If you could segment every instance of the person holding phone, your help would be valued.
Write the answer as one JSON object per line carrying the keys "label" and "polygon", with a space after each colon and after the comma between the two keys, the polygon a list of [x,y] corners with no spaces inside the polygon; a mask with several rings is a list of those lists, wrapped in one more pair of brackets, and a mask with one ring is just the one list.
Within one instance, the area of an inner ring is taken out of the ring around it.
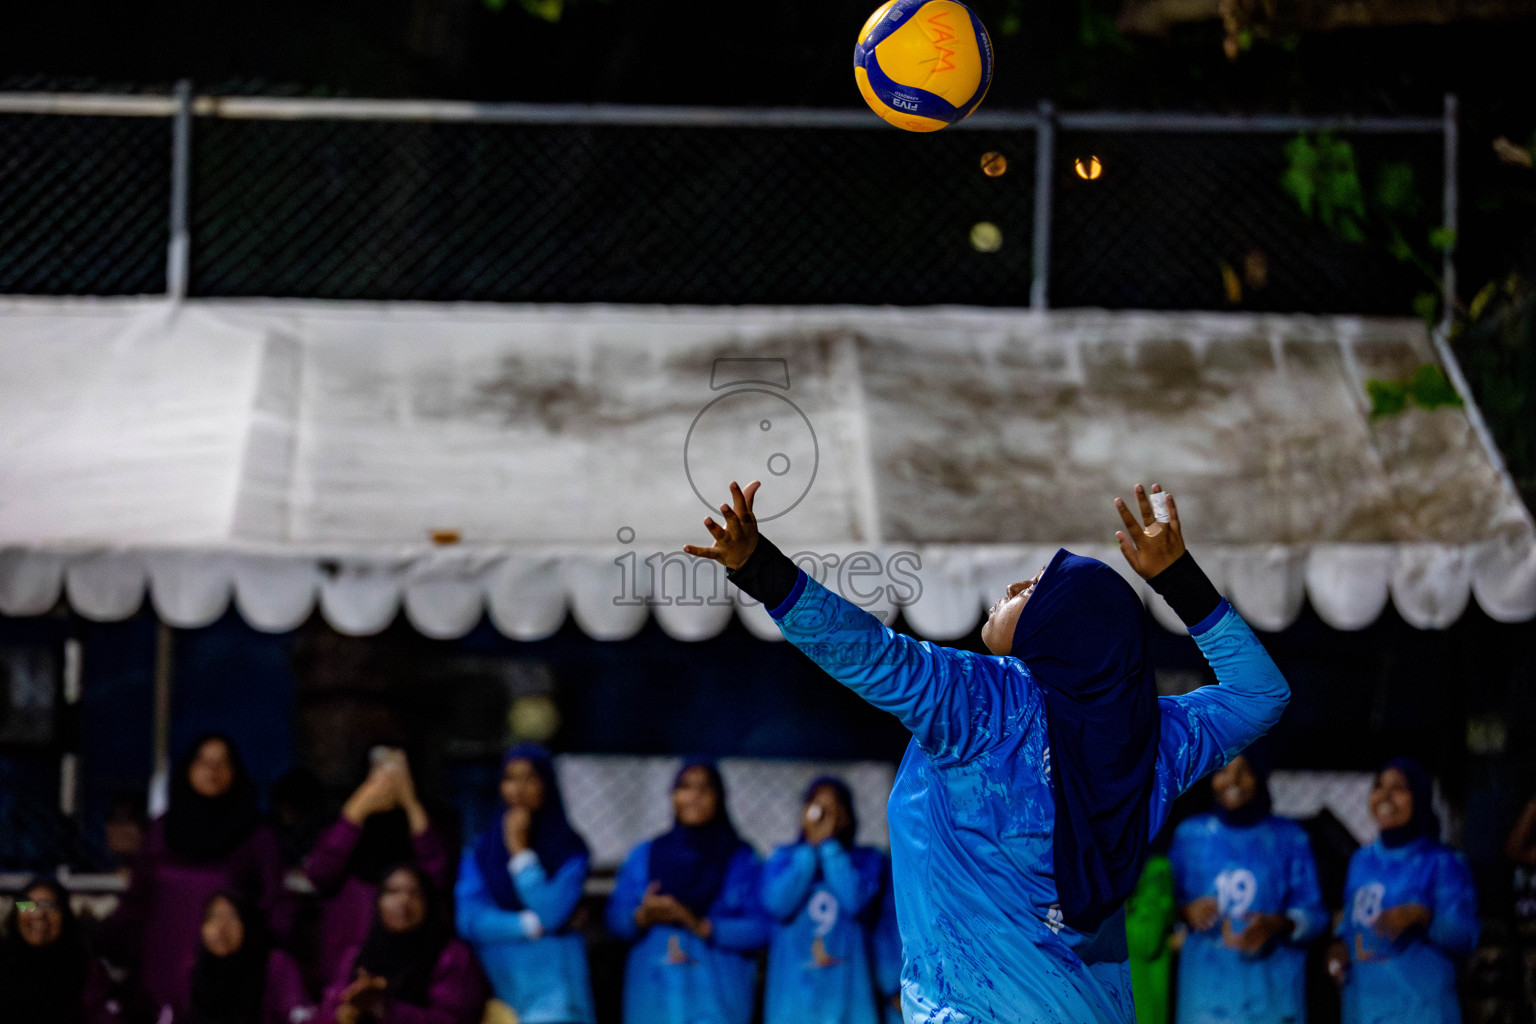
{"label": "person holding phone", "polygon": [[403,863],[415,864],[439,890],[447,886],[451,868],[450,855],[417,794],[406,752],[395,746],[379,745],[371,748],[366,778],[348,798],[337,820],[322,834],[304,862],[305,874],[322,899],[316,941],[317,968],[321,978],[332,978],[345,951],[360,944],[367,934],[384,872]]}
{"label": "person holding phone", "polygon": [[[1148,653],[1148,619],[1135,590],[1110,566],[1062,549],[1035,575],[1009,586],[988,613],[981,635],[990,655],[948,648],[904,636],[814,581],[759,533],[751,505],[760,484],[732,485],[720,522],[704,520],[714,544],[684,551],[724,563],[734,584],[766,607],[786,637],[839,682],[899,719],[912,734],[888,807],[903,958],[903,1015],[914,1024],[1038,1020],[1129,1023],[1135,1019],[1123,911],[1174,798],[1274,726],[1290,697],[1286,682],[1246,623],[1218,593],[1186,550],[1173,498],[1136,486],[1140,521],[1116,498],[1124,531],[1117,534],[1123,556],[1185,622],[1220,683],[1182,696],[1158,698]],[[1166,504],[1166,522],[1159,520],[1152,498]]]}

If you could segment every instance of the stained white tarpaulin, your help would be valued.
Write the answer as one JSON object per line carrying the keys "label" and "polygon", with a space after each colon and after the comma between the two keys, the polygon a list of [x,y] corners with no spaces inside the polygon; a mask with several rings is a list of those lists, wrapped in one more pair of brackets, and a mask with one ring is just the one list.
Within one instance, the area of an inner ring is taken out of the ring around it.
{"label": "stained white tarpaulin", "polygon": [[1343,317],[949,309],[568,307],[205,301],[11,299],[0,303],[0,614],[42,614],[62,597],[90,619],[121,619],[148,601],[172,626],[204,626],[233,606],[260,630],[291,630],[317,609],[340,631],[373,634],[402,614],[425,635],[455,638],[487,616],[505,635],[526,640],[550,635],[569,615],[593,638],[627,638],[652,614],[673,637],[712,637],[736,614],[759,636],[777,636],[764,611],[679,554],[732,477],[765,481],[758,505],[764,532],[855,601],[883,613],[898,605],[913,630],[939,640],[965,635],[1006,583],[1032,574],[1060,544],[1119,565],[1111,498],[1142,479],[1176,492],[1188,536],[1214,580],[1257,627],[1283,629],[1308,599],[1329,625],[1352,630],[1372,623],[1390,601],[1417,627],[1449,626],[1473,599],[1499,621],[1536,616],[1536,530],[1463,408],[1417,409],[1372,419],[1365,381],[1403,380],[1437,354],[1420,323]]}

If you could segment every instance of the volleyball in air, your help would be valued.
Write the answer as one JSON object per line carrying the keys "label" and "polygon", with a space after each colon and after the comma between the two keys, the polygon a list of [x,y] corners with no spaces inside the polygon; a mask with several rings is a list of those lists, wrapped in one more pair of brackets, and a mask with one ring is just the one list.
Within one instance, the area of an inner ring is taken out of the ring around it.
{"label": "volleyball in air", "polygon": [[880,116],[897,127],[914,132],[934,132],[967,116],[983,101],[993,76],[993,52],[990,38],[981,21],[965,5],[954,0],[888,0],[871,15],[858,36],[854,60],[856,81],[866,102]]}

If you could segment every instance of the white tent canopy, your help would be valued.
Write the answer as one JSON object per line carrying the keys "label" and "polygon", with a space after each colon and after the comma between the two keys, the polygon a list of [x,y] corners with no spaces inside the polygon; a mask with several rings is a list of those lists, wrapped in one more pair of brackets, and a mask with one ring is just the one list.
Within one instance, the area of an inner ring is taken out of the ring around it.
{"label": "white tent canopy", "polygon": [[1329,625],[1354,630],[1375,621],[1389,597],[1412,625],[1439,629],[1457,620],[1472,596],[1496,620],[1536,616],[1536,534],[1529,515],[1461,408],[1369,417],[1367,379],[1402,379],[1437,356],[1416,321],[1257,315],[814,308],[523,307],[208,301],[11,299],[0,303],[0,614],[42,614],[64,596],[80,614],[103,621],[132,615],[147,597],[170,625],[201,627],[235,606],[257,629],[291,630],[316,608],[343,633],[377,633],[402,612],[425,635],[454,638],[488,616],[505,635],[527,640],[552,634],[570,611],[593,638],[629,637],[653,614],[678,639],[712,637],[737,613],[756,635],[778,636],[763,610],[673,552],[707,538],[700,523],[732,477],[762,479],[763,531],[860,603],[882,613],[898,604],[912,629],[939,640],[967,634],[1005,583],[1031,575],[1060,544],[1120,565],[1111,498],[1143,479],[1177,493],[1188,536],[1208,571],[1248,619],[1266,630],[1288,626],[1307,597]]}

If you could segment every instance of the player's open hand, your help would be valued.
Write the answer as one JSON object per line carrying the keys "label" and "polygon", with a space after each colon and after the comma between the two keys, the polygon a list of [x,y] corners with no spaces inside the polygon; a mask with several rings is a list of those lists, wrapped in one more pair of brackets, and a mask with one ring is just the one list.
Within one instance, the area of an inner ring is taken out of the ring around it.
{"label": "player's open hand", "polygon": [[719,507],[725,525],[717,524],[711,516],[703,521],[715,541],[708,549],[686,544],[683,549],[685,553],[722,562],[730,570],[739,569],[748,559],[756,548],[759,535],[753,508],[754,497],[761,485],[760,481],[753,481],[743,490],[734,480],[730,485],[732,501]]}
{"label": "player's open hand", "polygon": [[[1172,495],[1166,496],[1169,523],[1158,522],[1148,493],[1141,484],[1136,484],[1135,492],[1141,519],[1139,524],[1124,500],[1117,497],[1114,503],[1126,529],[1115,533],[1122,553],[1134,570],[1144,579],[1151,579],[1173,564],[1185,551],[1178,514]],[[1151,494],[1163,493],[1159,484],[1153,484]]]}

